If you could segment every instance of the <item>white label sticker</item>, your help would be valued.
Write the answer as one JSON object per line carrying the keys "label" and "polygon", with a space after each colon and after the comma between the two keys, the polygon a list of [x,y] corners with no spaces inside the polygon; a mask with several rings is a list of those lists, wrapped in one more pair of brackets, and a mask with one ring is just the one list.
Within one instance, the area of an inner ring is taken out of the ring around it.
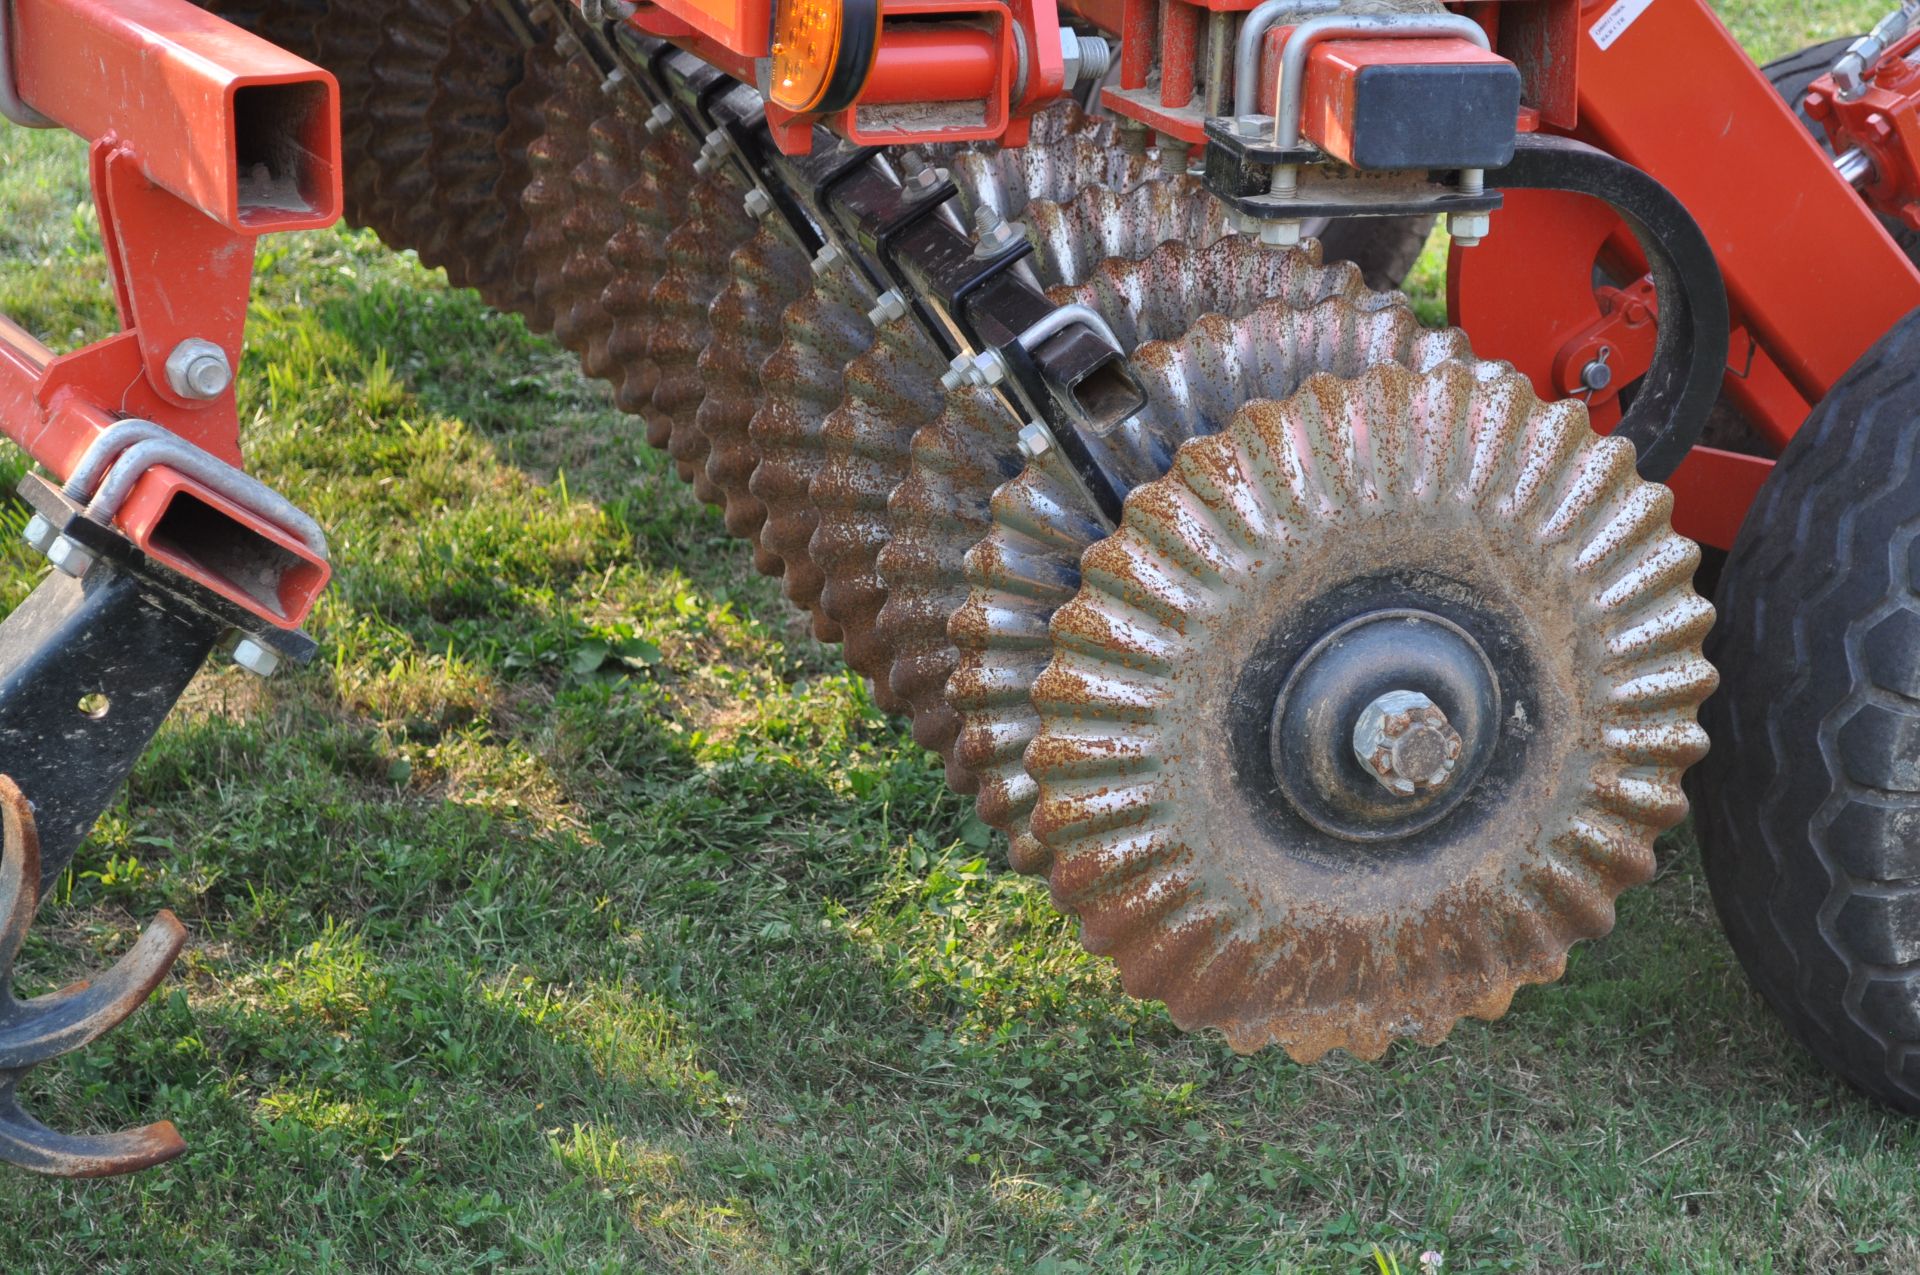
{"label": "white label sticker", "polygon": [[1603,51],[1609,49],[1617,40],[1650,6],[1653,0],[1617,0],[1590,29],[1590,34],[1597,45]]}

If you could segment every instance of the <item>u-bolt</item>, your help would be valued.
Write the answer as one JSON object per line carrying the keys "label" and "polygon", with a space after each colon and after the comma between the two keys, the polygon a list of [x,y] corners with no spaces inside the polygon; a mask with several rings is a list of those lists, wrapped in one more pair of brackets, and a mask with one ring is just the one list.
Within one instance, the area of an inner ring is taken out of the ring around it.
{"label": "u-bolt", "polygon": [[[1094,332],[1118,354],[1126,353],[1114,331],[1102,315],[1082,302],[1058,307],[1022,331],[1013,343],[1028,352],[1066,328],[1078,324]],[[1003,355],[996,349],[990,349],[969,360],[957,357],[941,379],[944,386],[952,391],[964,383],[991,387],[1006,379],[1009,371]]]}
{"label": "u-bolt", "polygon": [[[1280,150],[1294,149],[1300,142],[1306,60],[1315,44],[1326,40],[1354,36],[1384,36],[1395,38],[1459,37],[1491,52],[1491,45],[1485,30],[1471,19],[1458,15],[1431,16],[1394,14],[1363,16],[1334,15],[1311,19],[1294,28],[1282,53],[1274,120],[1273,145]],[[1271,193],[1290,196],[1296,187],[1297,169],[1293,164],[1275,165]],[[1483,179],[1482,169],[1461,170],[1462,189],[1479,185]]]}
{"label": "u-bolt", "polygon": [[1236,40],[1234,58],[1234,114],[1236,118],[1257,112],[1258,85],[1262,42],[1266,33],[1284,17],[1315,13],[1326,13],[1337,8],[1340,0],[1265,0],[1246,14]]}

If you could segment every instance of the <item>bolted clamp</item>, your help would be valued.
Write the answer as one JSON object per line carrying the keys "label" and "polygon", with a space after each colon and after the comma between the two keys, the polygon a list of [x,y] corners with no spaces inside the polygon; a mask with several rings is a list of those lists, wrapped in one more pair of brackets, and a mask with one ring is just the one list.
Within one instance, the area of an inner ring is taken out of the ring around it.
{"label": "bolted clamp", "polygon": [[[1013,344],[1030,353],[1045,341],[1071,325],[1078,324],[1092,330],[1117,353],[1124,355],[1125,351],[1113,330],[1103,316],[1085,304],[1076,303],[1057,308],[1034,323],[1017,336]],[[990,349],[974,356],[957,355],[941,378],[942,386],[951,391],[968,384],[988,388],[998,385],[1008,378],[1011,370],[999,349]]]}

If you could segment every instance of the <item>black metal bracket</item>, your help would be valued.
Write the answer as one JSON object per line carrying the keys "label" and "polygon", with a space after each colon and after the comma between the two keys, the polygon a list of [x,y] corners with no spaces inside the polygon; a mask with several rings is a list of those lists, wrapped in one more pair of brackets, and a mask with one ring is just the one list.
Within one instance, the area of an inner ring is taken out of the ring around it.
{"label": "black metal bracket", "polygon": [[1684,205],[1651,175],[1601,150],[1572,139],[1535,134],[1520,138],[1511,165],[1487,173],[1488,186],[1574,193],[1599,199],[1617,212],[1633,234],[1649,264],[1659,306],[1655,354],[1614,434],[1634,442],[1641,476],[1653,482],[1668,479],[1696,443],[1720,391],[1729,346],[1729,309],[1723,279],[1710,243]]}
{"label": "black metal bracket", "polygon": [[[1279,148],[1271,144],[1271,120],[1262,115],[1265,125],[1244,129],[1236,120],[1217,116],[1206,121],[1205,182],[1210,192],[1242,215],[1264,220],[1299,220],[1346,217],[1430,215],[1488,212],[1498,208],[1503,198],[1494,189],[1469,192],[1435,174],[1418,172],[1374,173],[1345,168],[1314,147]],[[1300,169],[1300,188],[1292,197],[1272,195],[1270,188],[1274,168],[1288,164]]]}
{"label": "black metal bracket", "polygon": [[283,659],[305,664],[316,654],[316,643],[305,633],[275,628],[195,582],[152,560],[117,532],[87,518],[81,507],[44,479],[29,475],[19,490],[34,510],[56,530],[95,558],[80,579],[54,571],[0,625],[0,772],[11,776],[33,805],[40,831],[42,882],[50,883],[66,866],[196,673],[224,636],[236,628]]}
{"label": "black metal bracket", "polygon": [[12,777],[33,805],[40,831],[42,890],[60,875],[227,628],[210,616],[167,598],[138,577],[98,561],[81,580],[53,572],[0,625],[0,771]]}

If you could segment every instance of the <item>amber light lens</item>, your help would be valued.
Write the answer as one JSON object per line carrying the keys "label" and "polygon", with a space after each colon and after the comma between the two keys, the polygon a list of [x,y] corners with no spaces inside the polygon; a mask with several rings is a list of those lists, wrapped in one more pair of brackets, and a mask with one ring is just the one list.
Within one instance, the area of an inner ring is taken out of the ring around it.
{"label": "amber light lens", "polygon": [[776,105],[799,114],[816,110],[830,87],[840,51],[842,32],[842,7],[838,0],[787,0],[779,6],[772,48],[771,98]]}

